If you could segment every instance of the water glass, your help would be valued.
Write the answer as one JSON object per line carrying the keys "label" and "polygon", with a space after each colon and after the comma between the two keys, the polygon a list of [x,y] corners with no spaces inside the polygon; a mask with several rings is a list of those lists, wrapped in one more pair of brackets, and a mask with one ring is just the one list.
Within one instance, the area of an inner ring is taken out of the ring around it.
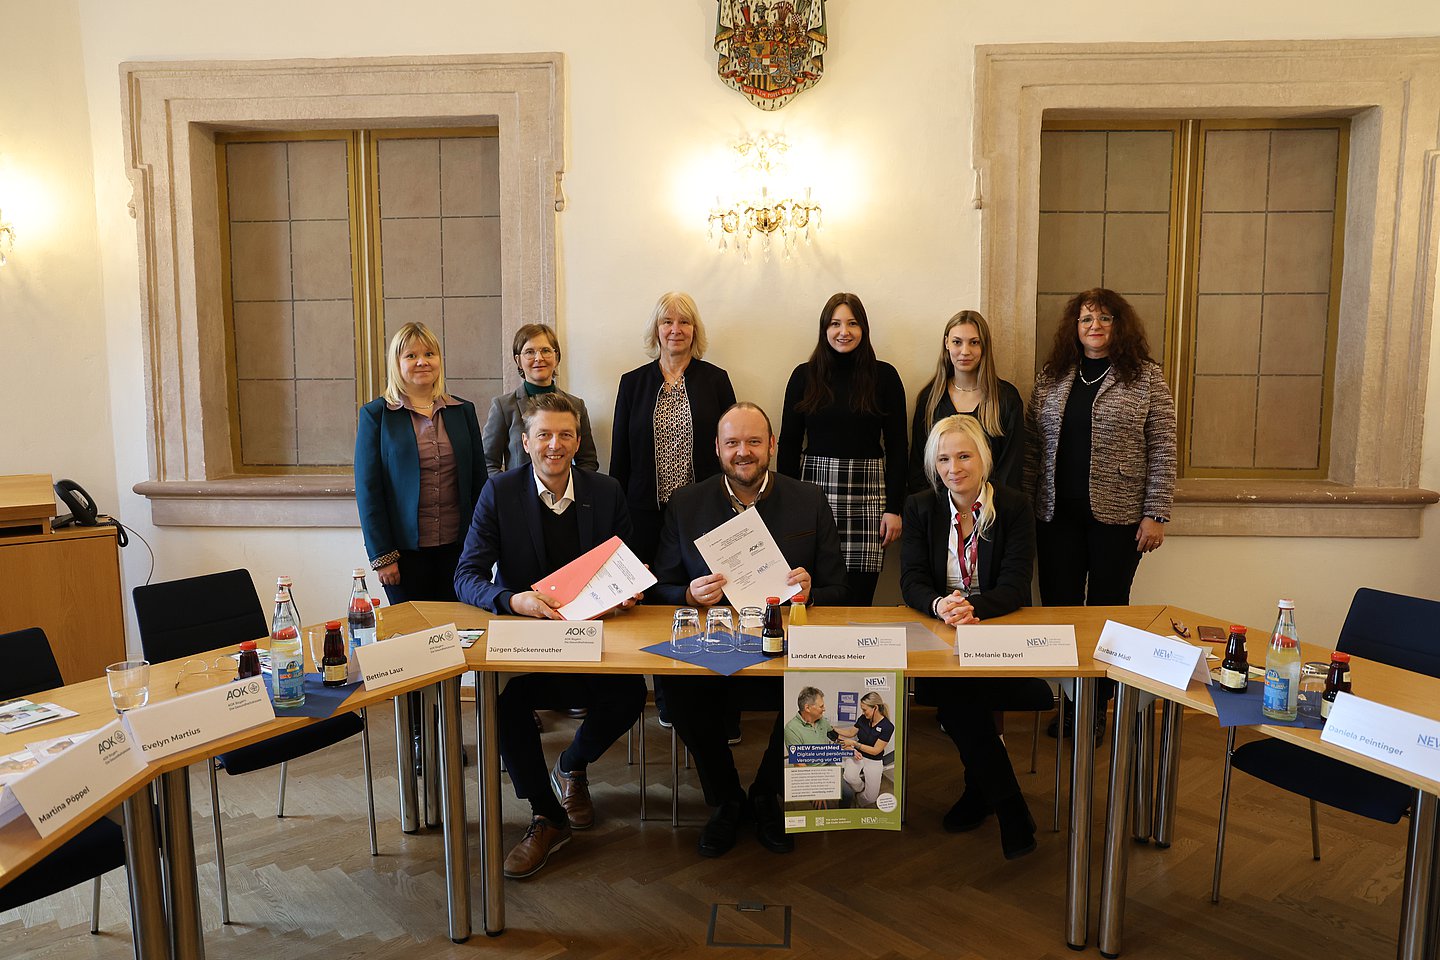
{"label": "water glass", "polygon": [[732,612],[729,607],[717,606],[708,609],[706,618],[705,649],[707,653],[717,654],[730,653],[736,650],[735,626]]}
{"label": "water glass", "polygon": [[122,714],[128,710],[144,707],[148,703],[150,663],[142,660],[117,662],[106,667],[106,675],[114,707],[117,713]]}
{"label": "water glass", "polygon": [[739,627],[738,648],[741,653],[762,653],[762,637],[764,622],[764,609],[756,606],[748,606],[740,609],[739,614]]}
{"label": "water glass", "polygon": [[698,610],[693,607],[679,607],[675,613],[672,628],[671,650],[676,655],[692,655],[701,651],[702,639]]}

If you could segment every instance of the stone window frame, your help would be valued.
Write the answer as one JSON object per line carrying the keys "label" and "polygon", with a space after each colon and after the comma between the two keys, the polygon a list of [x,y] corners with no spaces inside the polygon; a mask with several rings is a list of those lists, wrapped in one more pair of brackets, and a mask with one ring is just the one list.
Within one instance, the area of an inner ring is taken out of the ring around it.
{"label": "stone window frame", "polygon": [[976,47],[973,155],[982,228],[981,275],[983,310],[997,319],[995,339],[1004,370],[1028,394],[1034,350],[1041,124],[1046,115],[1127,118],[1176,116],[1200,118],[1346,116],[1352,119],[1335,395],[1327,481],[1186,479],[1177,484],[1173,534],[1237,536],[1419,537],[1423,507],[1440,499],[1440,494],[1419,487],[1426,392],[1440,230],[1440,38],[1372,40],[984,45]]}
{"label": "stone window frame", "polygon": [[150,500],[155,525],[270,526],[357,526],[353,474],[264,477],[236,477],[231,466],[214,140],[216,132],[240,130],[297,130],[405,127],[498,127],[500,140],[502,337],[507,341],[524,322],[556,323],[556,213],[563,209],[565,78],[561,53],[263,61],[127,62],[120,67],[126,172],[132,184],[131,211],[137,221],[150,478],[133,489]]}

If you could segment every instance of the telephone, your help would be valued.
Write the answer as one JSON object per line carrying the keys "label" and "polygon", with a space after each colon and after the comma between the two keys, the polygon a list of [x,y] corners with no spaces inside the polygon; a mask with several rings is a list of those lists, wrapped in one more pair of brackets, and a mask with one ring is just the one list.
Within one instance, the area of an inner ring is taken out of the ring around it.
{"label": "telephone", "polygon": [[84,488],[71,479],[62,479],[54,483],[54,490],[60,501],[72,512],[67,516],[61,517],[52,523],[52,529],[61,529],[72,525],[90,527],[101,525],[115,526],[118,532],[117,536],[118,544],[122,548],[128,545],[128,538],[125,527],[113,518],[100,516],[93,500]]}

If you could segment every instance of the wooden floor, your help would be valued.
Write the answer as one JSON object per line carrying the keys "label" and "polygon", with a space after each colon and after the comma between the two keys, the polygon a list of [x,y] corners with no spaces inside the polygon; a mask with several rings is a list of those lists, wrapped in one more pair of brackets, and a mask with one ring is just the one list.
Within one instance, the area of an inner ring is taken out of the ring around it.
{"label": "wooden floor", "polygon": [[[1003,861],[993,820],[969,835],[946,835],[938,824],[959,786],[960,763],[928,711],[915,710],[911,741],[908,824],[901,834],[862,832],[800,837],[794,855],[773,856],[748,836],[725,858],[704,861],[694,851],[704,811],[693,771],[682,771],[682,827],[669,824],[669,734],[649,720],[650,817],[640,824],[635,774],[620,743],[590,773],[600,822],[571,841],[535,879],[506,882],[508,931],[455,946],[447,938],[439,830],[406,837],[397,827],[393,724],[388,710],[370,714],[377,758],[381,857],[369,857],[358,742],[292,764],[286,820],[274,819],[275,771],[221,779],[233,925],[219,925],[208,788],[202,770],[191,771],[208,957],[358,958],[496,956],[511,958],[811,957],[818,958],[1068,958],[1063,932],[1065,857],[1063,835],[1049,832],[1055,742],[1042,737],[1039,773],[1029,775],[1030,717],[1011,714],[1008,739],[1031,810],[1042,826],[1039,851],[1015,863]],[[1381,825],[1322,808],[1323,861],[1311,861],[1306,803],[1237,773],[1232,796],[1229,855],[1222,904],[1208,903],[1223,743],[1213,720],[1196,716],[1187,723],[1177,836],[1170,850],[1133,845],[1124,949],[1126,958],[1306,958],[1391,958],[1395,953],[1406,825]],[[105,878],[101,936],[89,935],[89,884],[0,917],[0,957],[122,960],[131,955],[124,872],[116,870]],[[714,909],[714,940],[749,943],[782,936],[787,907],[792,928],[788,951],[706,945]],[[746,717],[741,770],[753,769],[767,720]],[[518,839],[528,818],[506,783],[506,849]],[[568,739],[573,722],[546,714],[546,750],[551,759]],[[477,861],[474,767],[467,782],[473,868]],[[735,914],[737,900],[771,904],[763,914]],[[1094,892],[1097,896],[1102,811],[1097,803]],[[474,737],[473,711],[466,705],[466,740]],[[1108,764],[1101,759],[1096,780],[1104,784]],[[472,887],[478,926],[479,882]]]}

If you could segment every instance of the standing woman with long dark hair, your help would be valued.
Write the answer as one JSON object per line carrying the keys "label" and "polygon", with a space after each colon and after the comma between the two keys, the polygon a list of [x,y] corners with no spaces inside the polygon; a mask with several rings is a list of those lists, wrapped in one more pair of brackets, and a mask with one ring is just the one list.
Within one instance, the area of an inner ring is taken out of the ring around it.
{"label": "standing woman with long dark hair", "polygon": [[826,303],[820,315],[818,340],[809,360],[795,368],[786,388],[777,459],[780,473],[818,484],[826,493],[841,535],[851,605],[871,604],[886,546],[900,538],[907,465],[905,398],[903,383],[894,367],[877,359],[863,302],[853,293],[836,293]]}

